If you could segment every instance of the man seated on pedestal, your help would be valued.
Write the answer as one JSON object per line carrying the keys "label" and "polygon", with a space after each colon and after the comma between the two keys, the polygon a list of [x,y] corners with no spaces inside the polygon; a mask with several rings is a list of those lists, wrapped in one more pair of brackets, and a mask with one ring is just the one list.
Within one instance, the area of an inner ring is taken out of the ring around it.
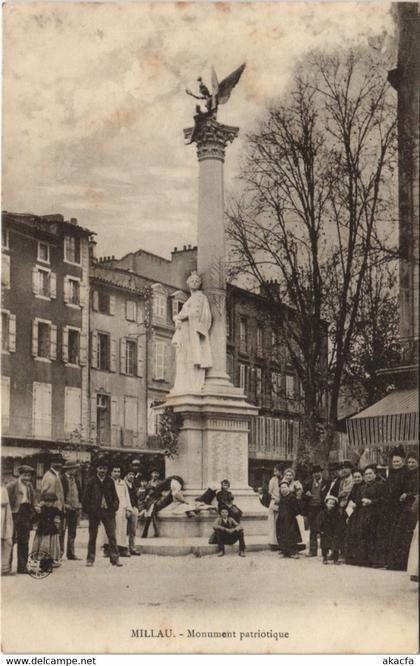
{"label": "man seated on pedestal", "polygon": [[223,508],[219,510],[220,517],[215,522],[213,526],[219,550],[218,554],[219,558],[225,554],[225,545],[232,545],[239,541],[239,556],[245,557],[245,545],[243,528],[231,517],[229,515],[228,509]]}

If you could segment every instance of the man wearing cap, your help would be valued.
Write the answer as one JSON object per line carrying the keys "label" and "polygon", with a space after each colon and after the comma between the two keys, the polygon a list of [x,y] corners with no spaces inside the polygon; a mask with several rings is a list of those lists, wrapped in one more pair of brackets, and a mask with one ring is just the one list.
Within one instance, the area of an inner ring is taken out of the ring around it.
{"label": "man wearing cap", "polygon": [[99,524],[103,524],[108,539],[109,553],[111,564],[120,567],[123,565],[119,562],[119,553],[116,540],[116,513],[119,507],[119,501],[114,482],[107,474],[109,467],[109,463],[103,459],[98,459],[94,464],[95,470],[95,474],[87,483],[82,503],[83,510],[88,515],[89,521],[89,539],[87,557],[87,566],[93,566],[96,554],[96,543]]}
{"label": "man wearing cap", "polygon": [[81,491],[80,484],[76,476],[76,472],[78,468],[78,463],[66,462],[63,467],[63,471],[62,482],[64,494],[65,525],[64,532],[67,531],[67,545],[66,554],[68,560],[80,560],[81,558],[77,557],[75,553],[75,542],[78,524],[80,516],[81,502]]}
{"label": "man wearing cap", "polygon": [[34,490],[31,482],[32,476],[35,470],[31,467],[27,465],[21,465],[18,469],[19,478],[6,485],[13,519],[14,527],[14,542],[17,543],[17,574],[27,574],[27,563],[29,551],[29,538],[35,513],[34,496]]}
{"label": "man wearing cap", "polygon": [[309,527],[309,557],[316,557],[318,553],[318,534],[320,529],[319,522],[321,512],[328,489],[328,485],[322,476],[322,468],[318,465],[314,465],[312,471],[312,481],[308,483],[304,489],[304,495],[306,507],[306,511]]}
{"label": "man wearing cap", "polygon": [[54,506],[62,513],[62,517],[59,535],[61,554],[62,557],[64,553],[65,521],[64,520],[64,493],[61,475],[64,460],[60,454],[53,454],[49,460],[50,467],[45,473],[42,479],[40,490],[41,494],[53,494],[57,496]]}

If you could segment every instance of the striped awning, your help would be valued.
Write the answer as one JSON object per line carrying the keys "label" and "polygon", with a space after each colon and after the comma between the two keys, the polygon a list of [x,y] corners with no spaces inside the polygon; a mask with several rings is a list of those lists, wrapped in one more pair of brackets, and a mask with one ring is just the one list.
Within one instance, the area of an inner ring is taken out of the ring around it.
{"label": "striped awning", "polygon": [[378,402],[347,420],[347,429],[350,445],[356,448],[363,447],[390,447],[398,445],[413,446],[418,446],[418,389],[395,390]]}

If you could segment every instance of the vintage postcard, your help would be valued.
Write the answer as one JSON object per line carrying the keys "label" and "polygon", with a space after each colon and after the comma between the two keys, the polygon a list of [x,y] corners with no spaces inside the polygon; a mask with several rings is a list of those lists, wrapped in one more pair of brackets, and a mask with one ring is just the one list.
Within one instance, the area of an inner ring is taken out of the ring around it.
{"label": "vintage postcard", "polygon": [[2,649],[4,653],[145,654],[149,653],[320,654],[416,653],[418,644],[418,217],[420,14],[417,2],[36,2],[12,0],[3,4],[3,61],[1,465]]}

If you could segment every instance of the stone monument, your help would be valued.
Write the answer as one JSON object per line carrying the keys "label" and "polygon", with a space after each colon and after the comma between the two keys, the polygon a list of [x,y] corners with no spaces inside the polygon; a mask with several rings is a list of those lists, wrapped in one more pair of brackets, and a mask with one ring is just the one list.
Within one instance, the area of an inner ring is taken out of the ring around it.
{"label": "stone monument", "polygon": [[[196,143],[199,168],[198,226],[198,248],[197,269],[188,280],[191,295],[175,319],[176,330],[173,341],[176,347],[176,380],[165,404],[183,417],[177,456],[167,462],[167,475],[179,475],[185,480],[185,496],[191,500],[209,487],[220,488],[221,479],[229,478],[236,503],[244,512],[243,522],[247,534],[263,534],[266,530],[266,512],[260,503],[257,494],[248,486],[248,443],[249,419],[257,414],[257,408],[247,403],[243,390],[232,385],[226,371],[226,305],[224,194],[223,172],[226,146],[238,136],[239,128],[220,124],[216,118],[218,105],[226,102],[244,69],[244,64],[219,84],[213,70],[213,90],[211,94],[200,78],[200,96],[187,93],[205,102],[206,112],[196,106],[195,126],[184,130],[186,144]],[[212,519],[204,520],[201,515],[198,519],[186,519],[182,535],[202,536],[210,533]],[[162,536],[180,536],[180,526],[168,525],[164,518],[161,528]]]}

